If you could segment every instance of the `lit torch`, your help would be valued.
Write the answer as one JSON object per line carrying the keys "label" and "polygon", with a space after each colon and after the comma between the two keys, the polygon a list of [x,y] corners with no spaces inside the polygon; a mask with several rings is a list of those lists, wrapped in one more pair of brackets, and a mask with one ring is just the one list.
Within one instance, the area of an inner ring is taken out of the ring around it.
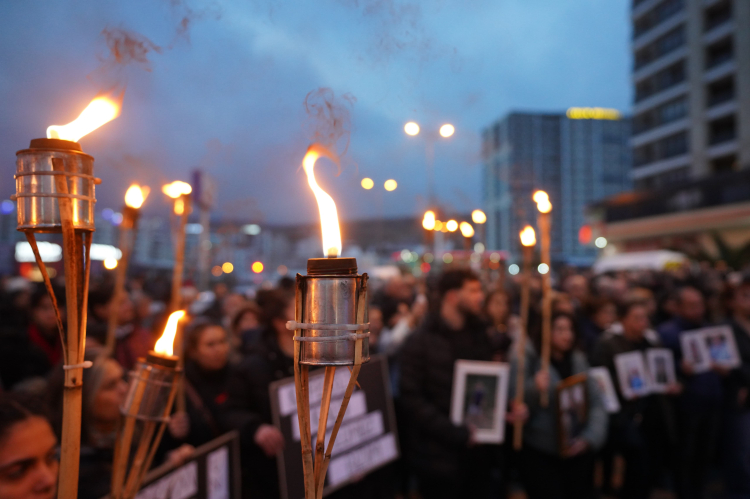
{"label": "lit torch", "polygon": [[[142,187],[137,184],[133,184],[127,190],[125,196],[125,206],[122,212],[124,216],[119,227],[120,231],[119,244],[121,252],[121,259],[115,264],[117,269],[113,296],[114,310],[119,310],[119,306],[125,294],[125,284],[129,260],[132,252],[139,215],[139,211],[150,191],[149,187]],[[114,352],[115,344],[115,336],[118,314],[110,313],[108,319],[108,324],[106,342],[106,350],[110,355]]]}
{"label": "lit torch", "polygon": [[[181,371],[178,366],[179,358],[173,355],[174,343],[180,321],[185,315],[185,311],[181,310],[170,314],[163,334],[156,343],[154,350],[149,352],[145,359],[141,359],[133,372],[131,372],[128,393],[121,409],[121,419],[115,444],[112,479],[111,498],[116,499],[133,499],[139,489],[145,474],[150,467],[168,421],[176,395]],[[131,445],[135,434],[139,437],[138,443],[135,447]]]}
{"label": "lit torch", "polygon": [[[542,275],[542,323],[541,366],[542,372],[549,372],[551,349],[551,282],[550,277],[551,271],[550,248],[551,228],[550,213],[552,209],[552,205],[546,192],[538,190],[532,196],[537,205],[538,213],[537,222],[541,238],[541,256],[540,271]],[[549,403],[549,393],[543,390],[540,394],[540,403],[543,407],[547,407]]]}
{"label": "lit torch", "polygon": [[186,234],[185,229],[188,217],[191,211],[191,199],[192,187],[188,183],[180,181],[175,181],[171,183],[163,186],[162,190],[164,194],[173,199],[173,212],[179,218],[175,232],[175,265],[173,269],[172,290],[170,310],[175,311],[181,306],[181,299],[180,295],[184,265],[185,239]]}
{"label": "lit torch", "polygon": [[[321,219],[323,258],[308,259],[307,275],[297,275],[295,299],[295,320],[288,323],[287,328],[295,331],[295,381],[303,463],[305,499],[321,499],[325,485],[325,478],[334,443],[355,385],[362,363],[369,361],[369,331],[367,301],[367,274],[358,275],[356,258],[341,258],[341,239],[335,203],[331,197],[317,185],[314,175],[314,166],[319,157],[324,156],[338,163],[335,155],[317,143],[309,148],[302,162],[309,184],[317,200]],[[312,366],[325,366],[324,384],[316,444],[313,452],[311,437],[308,370]],[[330,403],[336,366],[352,366],[350,379],[327,446],[325,440]]]}
{"label": "lit torch", "polygon": [[[516,383],[516,393],[514,402],[517,408],[524,402],[525,372],[525,347],[527,335],[529,306],[531,267],[534,247],[536,244],[536,237],[534,229],[528,224],[519,234],[523,253],[523,262],[520,311],[520,329],[517,344],[518,373]],[[523,420],[517,419],[514,423],[514,438],[513,445],[516,450],[520,450],[522,445],[523,425]]]}
{"label": "lit torch", "polygon": [[[32,139],[29,148],[17,152],[16,191],[18,230],[24,232],[33,251],[55,311],[62,342],[65,375],[58,498],[77,497],[80,453],[82,386],[83,369],[91,364],[84,362],[85,339],[90,262],[89,255],[94,225],[95,184],[100,182],[93,174],[94,158],[83,152],[78,140],[116,117],[120,109],[120,100],[106,97],[96,97],[75,121],[63,126],[49,126],[46,138]],[[62,233],[67,313],[67,331],[63,329],[60,312],[47,270],[41,258],[35,236],[37,232]]]}

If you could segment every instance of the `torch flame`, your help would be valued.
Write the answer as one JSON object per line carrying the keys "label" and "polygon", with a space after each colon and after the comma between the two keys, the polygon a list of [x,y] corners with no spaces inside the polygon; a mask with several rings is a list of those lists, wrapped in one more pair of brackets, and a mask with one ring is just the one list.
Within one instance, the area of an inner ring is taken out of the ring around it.
{"label": "torch flame", "polygon": [[163,186],[162,190],[164,194],[174,199],[178,198],[182,195],[186,195],[192,193],[192,187],[188,183],[180,181],[175,181],[171,183]]}
{"label": "torch flame", "polygon": [[536,238],[534,229],[530,225],[526,225],[520,233],[521,244],[526,247],[534,246],[536,243]]}
{"label": "torch flame", "polygon": [[309,186],[312,189],[318,204],[321,222],[323,249],[324,255],[328,257],[337,257],[341,255],[342,247],[340,231],[336,206],[334,201],[331,196],[320,188],[315,179],[314,174],[314,167],[316,162],[319,157],[324,156],[332,160],[338,164],[338,159],[333,153],[324,147],[318,144],[314,144],[309,147],[303,161],[303,167],[307,176]]}
{"label": "torch flame", "polygon": [[186,312],[182,310],[171,313],[169,317],[164,332],[157,342],[154,348],[154,352],[164,355],[173,356],[173,346],[179,320],[185,316]]}
{"label": "torch flame", "polygon": [[435,229],[436,221],[435,214],[432,210],[425,211],[424,217],[422,222],[423,228],[427,230],[431,230]]}
{"label": "torch flame", "polygon": [[121,96],[118,100],[103,96],[93,99],[91,102],[75,120],[65,125],[52,125],[47,128],[47,138],[56,139],[61,139],[76,142],[81,138],[105,124],[115,119],[119,115],[121,106]]}
{"label": "torch flame", "polygon": [[139,209],[145,201],[150,191],[150,190],[147,186],[141,187],[137,184],[132,184],[126,192],[125,197],[125,203],[129,208]]}

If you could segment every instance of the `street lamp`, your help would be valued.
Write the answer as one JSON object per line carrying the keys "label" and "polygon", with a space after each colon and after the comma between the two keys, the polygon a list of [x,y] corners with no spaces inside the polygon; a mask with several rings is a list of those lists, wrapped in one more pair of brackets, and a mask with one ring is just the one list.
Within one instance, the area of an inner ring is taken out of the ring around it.
{"label": "street lamp", "polygon": [[[447,139],[454,135],[456,129],[452,124],[446,123],[439,128],[438,133],[433,132],[426,135],[425,148],[425,154],[428,177],[428,201],[434,206],[434,159],[435,155],[434,146],[435,140],[440,137]],[[409,121],[404,126],[404,132],[410,136],[415,136],[419,135],[421,130],[419,125],[413,121]]]}
{"label": "street lamp", "polygon": [[361,181],[361,185],[365,190],[369,190],[373,188],[374,186],[374,181],[370,178],[363,178]]}
{"label": "street lamp", "polygon": [[472,215],[472,221],[477,224],[483,224],[485,223],[487,219],[486,215],[482,210],[478,209],[477,209],[472,212],[471,217]]}
{"label": "street lamp", "polygon": [[385,190],[390,192],[395,190],[396,189],[398,184],[397,184],[396,180],[392,179],[390,179],[385,181],[384,186]]}

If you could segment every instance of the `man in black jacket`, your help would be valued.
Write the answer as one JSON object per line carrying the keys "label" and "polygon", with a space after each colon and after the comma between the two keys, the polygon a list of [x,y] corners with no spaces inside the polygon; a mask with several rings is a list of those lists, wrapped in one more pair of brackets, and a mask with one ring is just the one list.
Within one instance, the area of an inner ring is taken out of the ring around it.
{"label": "man in black jacket", "polygon": [[419,479],[420,492],[424,499],[468,497],[481,499],[488,496],[491,479],[490,469],[492,465],[493,449],[489,446],[477,446],[472,427],[454,425],[450,419],[451,393],[455,360],[491,360],[491,349],[485,325],[479,318],[484,297],[480,281],[476,274],[468,270],[447,270],[438,281],[439,309],[428,317],[423,327],[407,339],[402,351],[401,396],[404,413],[408,415],[408,437],[410,445],[412,466]]}

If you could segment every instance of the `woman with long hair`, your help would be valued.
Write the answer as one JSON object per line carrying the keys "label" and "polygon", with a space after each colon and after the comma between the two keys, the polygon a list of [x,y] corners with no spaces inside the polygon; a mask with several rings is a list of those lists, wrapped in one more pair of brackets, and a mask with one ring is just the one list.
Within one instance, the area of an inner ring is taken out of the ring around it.
{"label": "woman with long hair", "polygon": [[[561,407],[558,398],[558,387],[562,381],[574,376],[587,373],[589,366],[584,354],[576,349],[576,335],[573,316],[563,313],[553,314],[550,343],[551,357],[548,371],[541,370],[541,335],[539,331],[531,335],[532,340],[525,351],[524,399],[529,411],[528,420],[524,426],[523,449],[520,457],[522,481],[529,499],[585,499],[594,497],[593,471],[594,453],[605,441],[608,421],[599,390],[593,379],[586,379],[578,391],[579,400],[587,400],[586,405],[579,405],[577,411],[569,407]],[[517,354],[513,352],[511,365],[510,398],[514,396],[515,380],[519,374]],[[564,421],[570,422],[568,438],[561,438],[559,424]],[[547,393],[549,402],[545,408],[540,403],[540,393]]]}

